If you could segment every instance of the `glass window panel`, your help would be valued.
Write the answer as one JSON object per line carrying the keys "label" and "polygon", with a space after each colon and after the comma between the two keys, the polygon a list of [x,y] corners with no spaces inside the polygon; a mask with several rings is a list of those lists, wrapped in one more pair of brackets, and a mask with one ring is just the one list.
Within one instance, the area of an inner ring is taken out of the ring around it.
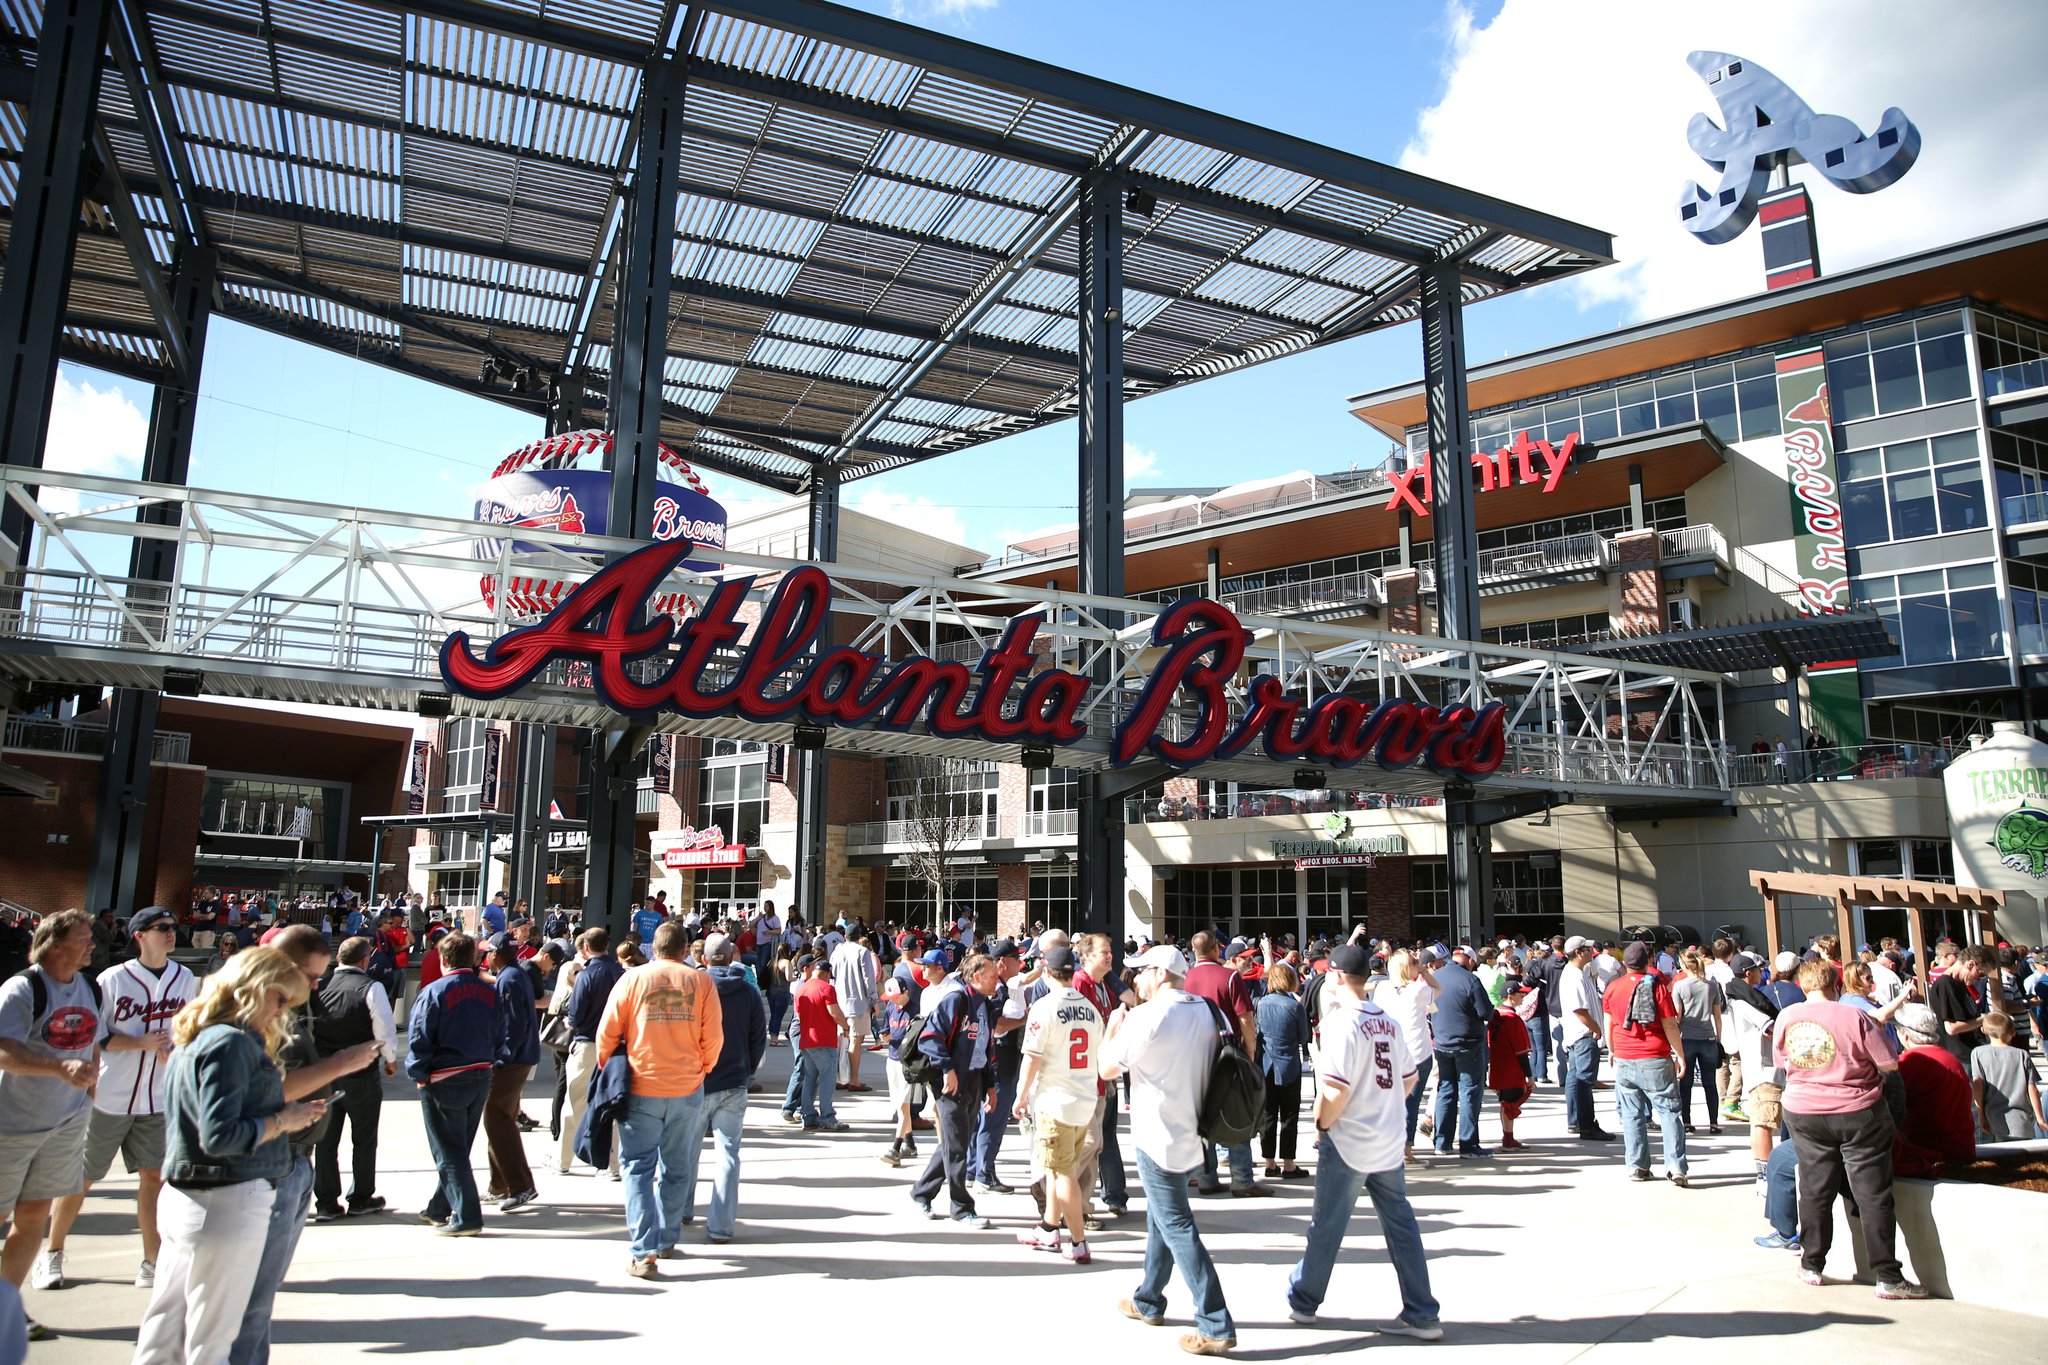
{"label": "glass window panel", "polygon": [[1959,310],[1929,318],[1920,319],[1916,324],[1917,334],[1922,338],[1962,332],[1963,315]]}
{"label": "glass window panel", "polygon": [[1934,498],[1934,483],[1931,473],[1922,472],[1895,476],[1889,479],[1891,517],[1893,538],[1901,540],[1936,534],[1939,529]]}
{"label": "glass window panel", "polygon": [[1942,593],[1945,586],[1943,574],[1940,570],[1927,570],[1898,575],[1898,596],[1903,597]]}
{"label": "glass window panel", "polygon": [[1646,381],[1621,386],[1618,405],[1620,430],[1622,435],[1630,435],[1654,429],[1656,425],[1654,385]]}
{"label": "glass window panel", "polygon": [[1861,547],[1883,543],[1891,539],[1883,483],[1879,481],[1866,481],[1844,485],[1844,535],[1849,546]]}
{"label": "glass window panel", "polygon": [[1734,374],[1737,382],[1759,379],[1774,379],[1775,369],[1775,358],[1769,355],[1751,357],[1734,363]]}
{"label": "glass window panel", "polygon": [[1948,584],[1953,589],[1984,587],[1992,586],[1994,582],[1994,570],[1990,563],[1954,567],[1947,571]]}
{"label": "glass window panel", "polygon": [[1885,446],[1883,450],[1884,468],[1889,472],[1925,469],[1931,462],[1928,444],[1924,441],[1911,441]]}
{"label": "glass window panel", "polygon": [[1980,470],[1973,464],[1957,464],[1937,470],[1937,498],[1940,528],[1946,532],[1981,528],[1987,524],[1986,500]]}
{"label": "glass window panel", "polygon": [[1932,438],[1932,459],[1935,464],[1946,464],[1964,460],[1976,461],[1979,454],[1976,432],[1965,431],[1946,434]]}
{"label": "glass window panel", "polygon": [[1693,375],[1695,387],[1702,389],[1709,387],[1732,384],[1734,380],[1734,369],[1731,363],[1703,364],[1696,368]]}
{"label": "glass window panel", "polygon": [[1908,346],[1883,350],[1873,350],[1871,361],[1875,381],[1878,410],[1882,413],[1898,412],[1922,406],[1917,352]]}
{"label": "glass window panel", "polygon": [[744,765],[738,769],[738,788],[737,799],[741,801],[760,801],[765,794],[766,768],[764,764],[753,763]]}
{"label": "glass window panel", "polygon": [[1997,656],[2005,652],[1997,594],[1989,587],[1969,589],[1952,593],[1949,600],[1955,659],[1971,659]]}
{"label": "glass window panel", "polygon": [[1868,333],[1859,332],[1827,341],[1824,348],[1827,359],[1832,362],[1836,358],[1865,353],[1869,350],[1870,343]]}
{"label": "glass window panel", "polygon": [[1960,400],[1970,397],[1970,380],[1968,370],[1966,340],[1961,334],[1954,334],[1920,342],[1919,359],[1924,381],[1926,403],[1934,404]]}
{"label": "glass window panel", "polygon": [[1830,386],[1832,414],[1836,422],[1854,421],[1876,415],[1877,410],[1875,393],[1872,385],[1868,356],[1854,355],[1838,360],[1830,359],[1827,366],[1828,381]]}
{"label": "glass window panel", "polygon": [[1876,329],[1869,332],[1869,347],[1873,353],[1885,349],[1909,345],[1915,338],[1914,324],[1907,322]]}
{"label": "glass window panel", "polygon": [[1762,378],[1745,379],[1737,384],[1737,402],[1743,439],[1752,439],[1777,433],[1780,428],[1778,399],[1775,378],[1768,375]]}
{"label": "glass window panel", "polygon": [[1845,452],[1840,457],[1841,478],[1846,481],[1878,476],[1884,471],[1883,452],[1879,447],[1865,450]]}
{"label": "glass window panel", "polygon": [[1736,412],[1736,395],[1732,385],[1701,388],[1697,398],[1699,418],[1707,423],[1710,429],[1724,441],[1732,442],[1741,438]]}
{"label": "glass window panel", "polygon": [[[1877,603],[1877,615],[1889,628],[1890,637],[1904,647],[1904,629],[1898,602],[1888,600]],[[1859,661],[1862,666],[1875,668],[1900,666],[1904,660],[1901,652],[1897,650],[1889,654],[1873,656]]]}
{"label": "glass window panel", "polygon": [[1942,596],[1907,598],[1900,604],[1905,662],[1910,666],[1950,662],[1954,658],[1952,638],[1950,634],[1948,604]]}
{"label": "glass window panel", "polygon": [[1610,406],[1585,413],[1582,420],[1582,440],[1591,443],[1614,439],[1619,433],[1619,420],[1617,411]]}
{"label": "glass window panel", "polygon": [[1659,427],[1667,427],[1696,421],[1695,397],[1689,389],[1682,394],[1669,397],[1660,396],[1657,401],[1657,418]]}

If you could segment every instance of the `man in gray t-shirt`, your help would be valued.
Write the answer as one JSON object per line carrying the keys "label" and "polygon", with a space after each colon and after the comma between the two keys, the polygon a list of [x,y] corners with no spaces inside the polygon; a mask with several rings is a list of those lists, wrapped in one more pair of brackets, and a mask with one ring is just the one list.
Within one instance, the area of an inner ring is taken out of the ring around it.
{"label": "man in gray t-shirt", "polygon": [[84,1143],[97,1067],[99,1012],[96,990],[84,970],[95,948],[90,916],[71,909],[44,918],[31,944],[31,968],[0,986],[0,1217],[12,1216],[3,1257],[8,1279],[19,1288],[42,1242],[53,1200],[76,1192],[83,1184]]}

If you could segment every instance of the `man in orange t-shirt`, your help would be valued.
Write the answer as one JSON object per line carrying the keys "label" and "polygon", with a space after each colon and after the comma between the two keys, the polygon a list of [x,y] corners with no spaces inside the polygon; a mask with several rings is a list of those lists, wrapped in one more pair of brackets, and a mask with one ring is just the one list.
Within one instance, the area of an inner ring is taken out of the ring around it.
{"label": "man in orange t-shirt", "polygon": [[632,1256],[628,1273],[641,1278],[655,1278],[660,1256],[673,1253],[680,1236],[690,1156],[700,1149],[707,1125],[702,1092],[703,1080],[716,1064],[723,1045],[722,1007],[712,977],[682,962],[688,948],[688,929],[670,920],[655,930],[652,960],[625,973],[606,1002],[596,1038],[596,1064],[601,1070],[614,1054],[623,1050],[630,1066],[630,1098],[618,1138]]}

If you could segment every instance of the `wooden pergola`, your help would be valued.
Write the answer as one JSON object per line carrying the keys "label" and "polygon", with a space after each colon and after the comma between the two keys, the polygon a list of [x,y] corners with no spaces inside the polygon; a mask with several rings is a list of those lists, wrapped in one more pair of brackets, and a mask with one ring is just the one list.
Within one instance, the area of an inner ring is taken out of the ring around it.
{"label": "wooden pergola", "polygon": [[[1919,880],[1751,870],[1748,881],[1764,898],[1768,949],[1773,962],[1781,949],[1780,897],[1807,896],[1835,902],[1838,933],[1846,961],[1855,943],[1852,907],[1859,906],[1903,909],[1906,913],[1916,974],[1924,988],[1928,984],[1928,954],[1922,912],[1947,907],[1994,912],[2005,904],[2004,891]],[[1981,928],[1987,943],[1996,941],[1992,929]]]}

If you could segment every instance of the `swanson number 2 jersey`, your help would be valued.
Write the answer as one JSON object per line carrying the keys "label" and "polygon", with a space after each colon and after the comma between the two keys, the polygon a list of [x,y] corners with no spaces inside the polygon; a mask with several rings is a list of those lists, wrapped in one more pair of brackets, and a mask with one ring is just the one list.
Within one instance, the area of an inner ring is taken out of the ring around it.
{"label": "swanson number 2 jersey", "polygon": [[1070,985],[1055,985],[1032,1006],[1025,1025],[1024,1054],[1039,1060],[1039,1074],[1032,1109],[1038,1118],[1075,1126],[1091,1123],[1098,1100],[1099,1055],[1104,1029],[1103,1019],[1089,999]]}

